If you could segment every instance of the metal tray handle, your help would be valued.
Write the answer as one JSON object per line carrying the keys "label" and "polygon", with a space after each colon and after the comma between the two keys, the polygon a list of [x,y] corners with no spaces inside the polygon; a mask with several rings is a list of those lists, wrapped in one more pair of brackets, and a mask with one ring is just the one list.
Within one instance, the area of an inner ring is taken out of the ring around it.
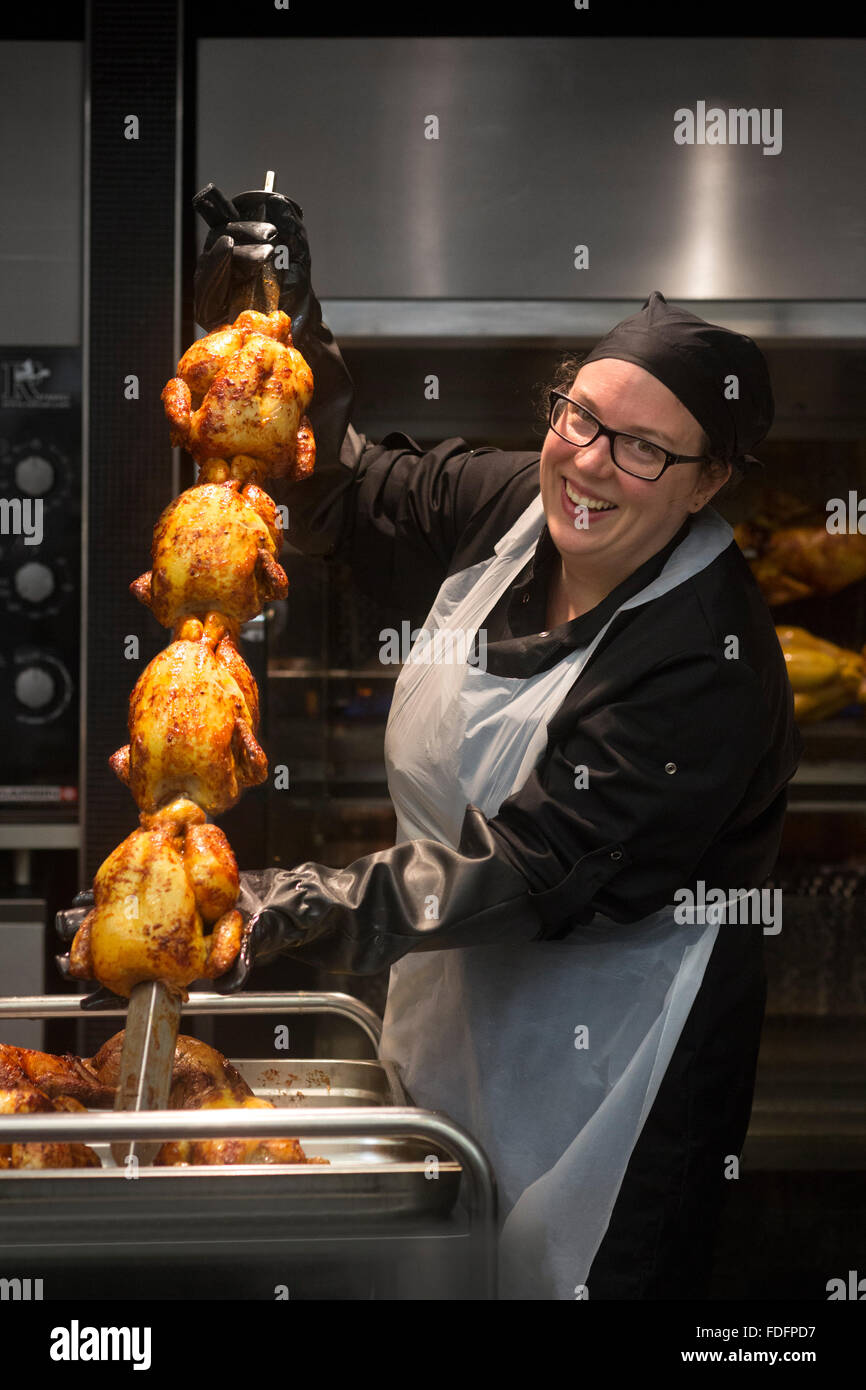
{"label": "metal tray handle", "polygon": [[[228,995],[207,991],[191,992],[183,1008],[184,1014],[285,1013],[289,1014],[326,1013],[344,1016],[355,1022],[369,1038],[378,1057],[382,1026],[379,1016],[367,1005],[350,995],[336,992],[253,992]],[[123,1006],[105,1007],[85,1011],[80,1008],[81,995],[35,995],[12,997],[0,997],[0,1018],[38,1019],[83,1016],[125,1017],[127,1010]]]}

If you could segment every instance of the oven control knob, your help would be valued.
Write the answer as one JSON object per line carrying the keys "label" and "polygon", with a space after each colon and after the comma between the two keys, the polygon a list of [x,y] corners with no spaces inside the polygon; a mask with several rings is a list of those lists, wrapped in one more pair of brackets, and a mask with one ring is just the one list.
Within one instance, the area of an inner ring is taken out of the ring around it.
{"label": "oven control knob", "polygon": [[51,569],[45,564],[35,561],[22,565],[14,574],[14,587],[19,596],[34,604],[43,602],[53,593],[55,586],[54,576]]}
{"label": "oven control knob", "polygon": [[55,683],[50,673],[40,666],[27,666],[19,671],[15,680],[15,694],[19,702],[27,708],[33,710],[41,710],[50,704],[55,695]]}
{"label": "oven control knob", "polygon": [[29,454],[19,460],[15,468],[15,481],[19,490],[32,496],[41,496],[51,489],[55,480],[55,467],[49,460],[37,454]]}

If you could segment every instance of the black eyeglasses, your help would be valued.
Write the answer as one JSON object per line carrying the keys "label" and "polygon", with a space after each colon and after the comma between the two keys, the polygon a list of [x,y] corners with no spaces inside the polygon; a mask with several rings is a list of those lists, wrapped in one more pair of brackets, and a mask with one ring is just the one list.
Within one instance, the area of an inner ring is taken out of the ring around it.
{"label": "black eyeglasses", "polygon": [[589,410],[561,392],[552,390],[550,396],[549,427],[567,442],[578,447],[586,447],[595,441],[601,433],[609,439],[613,463],[623,471],[641,479],[655,481],[673,464],[691,462],[709,462],[708,456],[688,456],[672,453],[649,441],[605,427]]}

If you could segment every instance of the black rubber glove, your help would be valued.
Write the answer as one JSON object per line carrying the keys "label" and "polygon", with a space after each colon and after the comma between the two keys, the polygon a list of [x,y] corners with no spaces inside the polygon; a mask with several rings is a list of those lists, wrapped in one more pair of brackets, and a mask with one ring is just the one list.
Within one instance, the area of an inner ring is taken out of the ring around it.
{"label": "black rubber glove", "polygon": [[[232,202],[212,183],[195,196],[192,204],[210,227],[195,273],[195,318],[209,332],[226,322],[226,315],[234,290],[273,262],[276,246],[286,247],[288,264],[274,271],[280,283],[279,307],[291,317],[293,343],[309,363],[314,377],[314,397],[308,412],[316,442],[316,466],[313,475],[296,484],[274,483],[268,487],[278,500],[289,504],[291,523],[287,538],[307,554],[327,554],[333,544],[330,538],[317,541],[317,511],[320,501],[326,506],[335,488],[345,484],[346,470],[354,465],[360,450],[360,438],[349,428],[355,389],[334,337],[322,320],[321,306],[311,286],[309,245],[300,206],[282,194],[253,191],[241,193]],[[341,449],[346,466],[341,467]]]}
{"label": "black rubber glove", "polygon": [[193,206],[210,228],[196,268],[194,286],[196,320],[209,332],[225,323],[234,292],[260,275],[264,266],[273,265],[277,246],[285,248],[283,258],[289,263],[276,272],[280,283],[279,307],[292,317],[292,336],[297,347],[303,351],[302,342],[321,325],[321,309],[311,287],[309,246],[300,206],[284,195],[259,191],[244,192],[231,201],[212,183],[195,195]]}
{"label": "black rubber glove", "polygon": [[517,944],[537,938],[543,923],[536,914],[525,878],[505,857],[482,812],[472,804],[467,808],[458,850],[429,839],[411,840],[365,857],[341,870],[307,862],[293,870],[274,869],[242,874],[238,909],[250,914],[236,968],[213,983],[217,990],[228,991],[245,986],[252,966],[277,953],[290,952],[301,961],[338,973],[371,974],[386,968],[410,951],[441,949],[511,941]]}
{"label": "black rubber glove", "polygon": [[[128,1000],[116,995],[96,981],[86,982],[70,975],[70,954],[68,950],[64,955],[55,956],[55,962],[60,973],[64,979],[69,980],[78,985],[90,983],[94,986],[92,992],[82,997],[80,1002],[82,1009],[91,1010],[120,1006],[125,1008],[128,1004]],[[63,944],[71,945],[73,939],[87,914],[95,904],[92,890],[83,890],[76,895],[70,909],[62,910],[55,915],[55,932]]]}

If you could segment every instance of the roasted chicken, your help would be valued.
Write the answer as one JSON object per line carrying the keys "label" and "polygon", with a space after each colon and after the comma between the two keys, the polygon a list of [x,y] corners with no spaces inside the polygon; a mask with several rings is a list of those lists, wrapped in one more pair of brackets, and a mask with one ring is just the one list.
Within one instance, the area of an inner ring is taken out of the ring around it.
{"label": "roasted chicken", "polygon": [[152,542],[152,567],[131,585],[132,592],[172,634],[172,642],[144,669],[129,698],[129,741],[109,759],[113,770],[130,789],[140,811],[140,824],[99,867],[94,884],[95,904],[76,935],[70,953],[70,974],[96,980],[123,997],[145,980],[159,980],[182,991],[195,979],[221,975],[237,958],[242,920],[234,908],[238,892],[237,866],[224,835],[205,820],[234,806],[244,788],[261,783],[267,776],[267,759],[256,738],[259,719],[258,688],[237,647],[240,626],[288,589],[278,558],[283,537],[274,502],[257,484],[269,476],[300,478],[313,469],[316,445],[305,413],[314,389],[311,370],[292,344],[290,319],[283,313],[249,311],[190,346],[162,394],[174,442],[186,446],[199,463],[198,483],[169,504],[157,523]]}
{"label": "roasted chicken", "polygon": [[237,481],[224,484],[205,484],[186,490],[161,515],[154,532],[152,551],[153,568],[131,584],[132,593],[151,609],[160,624],[172,629],[186,616],[204,618],[211,609],[238,625],[257,615],[268,601],[287,597],[288,579],[276,559],[282,544],[282,530],[273,500],[253,483],[241,489]]}
{"label": "roasted chicken", "polygon": [[182,990],[197,978],[216,978],[235,961],[240,944],[242,917],[234,908],[239,889],[238,868],[224,833],[216,826],[206,823],[204,811],[182,796],[153,814],[141,814],[141,828],[126,838],[101,865],[94,881],[95,905],[76,934],[70,954],[70,974],[78,978],[99,980],[118,995],[129,997],[132,987],[143,980],[158,978]]}
{"label": "roasted chicken", "polygon": [[863,654],[842,648],[816,637],[800,627],[777,627],[776,631],[784,654],[788,676],[794,691],[795,716],[799,722],[811,722],[825,718],[854,703],[866,704],[866,665]]}
{"label": "roasted chicken", "polygon": [[0,1090],[27,1089],[36,1088],[51,1099],[65,1098],[75,1100],[85,1105],[110,1107],[113,1103],[115,1085],[100,1080],[90,1061],[68,1054],[60,1056],[29,1049],[0,1044]]}
{"label": "roasted chicken", "polygon": [[[162,399],[172,430],[172,442],[187,449],[200,464],[239,455],[256,458],[258,475],[300,478],[313,471],[315,453],[313,434],[305,413],[312,397],[313,379],[307,362],[292,346],[289,316],[277,310],[268,315],[249,310],[240,314],[233,325],[227,325],[193,344],[179,361],[176,376],[163,388]],[[203,481],[214,480],[206,469]]]}
{"label": "roasted chicken", "polygon": [[[257,1098],[231,1062],[210,1046],[194,1038],[182,1035],[178,1037],[169,1106],[179,1109],[220,1108],[273,1108],[268,1101]],[[308,1162],[297,1139],[232,1139],[169,1142],[162,1146],[155,1161],[160,1166],[179,1164],[301,1163]],[[119,1079],[123,1036],[121,1032],[108,1041],[92,1060],[94,1070],[101,1080],[116,1085]]]}
{"label": "roasted chicken", "polygon": [[212,816],[226,810],[237,801],[244,787],[260,784],[267,775],[267,758],[254,737],[258,727],[258,691],[253,677],[234,644],[233,634],[219,614],[207,614],[204,623],[195,618],[186,619],[176,632],[176,639],[150,662],[135,685],[129,703],[130,743],[117,751],[109,761],[119,778],[128,785],[141,811],[154,812],[172,796],[185,795]]}
{"label": "roasted chicken", "polygon": [[[169,1141],[161,1147],[155,1160],[156,1166],[264,1164],[301,1164],[327,1162],[318,1158],[308,1159],[297,1139],[233,1138],[220,1139]],[[216,1089],[201,1094],[194,1102],[194,1108],[205,1109],[232,1108],[274,1108],[269,1101],[251,1095],[241,1098],[230,1089]]]}
{"label": "roasted chicken", "polygon": [[[21,1169],[87,1168],[101,1166],[98,1155],[85,1144],[73,1143],[24,1143],[0,1144],[0,1170]],[[42,1090],[32,1086],[22,1085],[11,1089],[0,1089],[0,1115],[51,1113],[55,1111],[83,1111],[85,1107],[70,1097],[50,1097]]]}
{"label": "roasted chicken", "polygon": [[[46,1113],[55,1108],[68,1111],[111,1107],[120,1076],[124,1031],[111,1037],[92,1058],[62,1057],[5,1046],[0,1047],[0,1113]],[[224,1108],[274,1108],[269,1101],[257,1098],[232,1063],[216,1050],[195,1038],[180,1035],[177,1040],[169,1105],[173,1109]],[[177,1164],[270,1164],[325,1163],[323,1159],[308,1159],[296,1138],[238,1139],[169,1142],[162,1146],[155,1162],[162,1167]],[[0,1167],[69,1167],[100,1166],[97,1154],[82,1144],[34,1145],[0,1145]],[[54,1090],[51,1096],[33,1084],[32,1077],[42,1078]]]}
{"label": "roasted chicken", "polygon": [[813,596],[831,595],[866,576],[866,536],[855,533],[830,533],[827,529],[827,517],[816,509],[784,493],[766,492],[756,515],[751,521],[734,527],[735,539],[745,555],[768,604],[774,606]]}

